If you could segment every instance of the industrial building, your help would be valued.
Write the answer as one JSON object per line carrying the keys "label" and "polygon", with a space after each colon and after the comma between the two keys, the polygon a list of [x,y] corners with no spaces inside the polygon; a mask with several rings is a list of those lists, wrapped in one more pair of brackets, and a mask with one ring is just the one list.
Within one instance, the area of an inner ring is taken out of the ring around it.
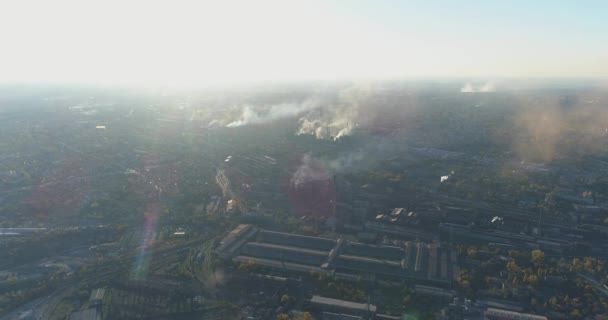
{"label": "industrial building", "polygon": [[514,232],[508,232],[499,230],[476,228],[469,225],[465,225],[450,223],[439,223],[440,239],[451,242],[455,240],[482,243],[491,243],[494,245],[505,246],[517,244],[526,246],[533,249],[540,249],[544,251],[561,254],[573,249],[576,244],[566,239],[560,239],[536,236],[532,236]]}
{"label": "industrial building", "polygon": [[329,312],[323,312],[322,315],[322,319],[325,320],[364,320],[364,318],[359,316],[345,314],[341,313],[341,314]]}
{"label": "industrial building", "polygon": [[230,258],[235,251],[246,241],[258,231],[251,226],[245,224],[241,224],[229,233],[222,241],[215,251],[220,257],[225,258]]}
{"label": "industrial building", "polygon": [[545,316],[523,313],[512,311],[497,309],[492,308],[488,308],[484,314],[484,318],[490,320],[546,320],[549,319]]}
{"label": "industrial building", "polygon": [[73,312],[70,316],[69,320],[101,320],[102,318],[100,313],[97,309],[93,308],[90,308],[86,309],[80,310]]}
{"label": "industrial building", "polygon": [[429,286],[419,285],[415,285],[415,287],[414,292],[418,294],[431,296],[432,297],[442,299],[447,299],[447,300],[451,299],[456,296],[457,296],[457,292],[453,290],[449,290],[447,289]]}
{"label": "industrial building", "polygon": [[361,317],[364,319],[372,319],[378,309],[375,305],[367,303],[359,303],[335,299],[314,295],[310,301],[311,305],[318,310],[323,311],[329,313],[345,314],[357,316]]}
{"label": "industrial building", "polygon": [[345,279],[360,279],[360,276],[372,274],[376,278],[396,281],[410,279],[438,285],[450,283],[458,273],[457,254],[434,243],[407,241],[403,247],[365,244],[341,239],[332,239],[291,234],[259,229],[250,225],[240,225],[230,232],[216,249],[216,253],[222,258],[244,263],[250,262],[279,269],[303,272],[317,272],[335,275]]}
{"label": "industrial building", "polygon": [[105,294],[105,289],[101,288],[100,288],[92,291],[90,296],[89,303],[90,306],[97,306],[102,305]]}

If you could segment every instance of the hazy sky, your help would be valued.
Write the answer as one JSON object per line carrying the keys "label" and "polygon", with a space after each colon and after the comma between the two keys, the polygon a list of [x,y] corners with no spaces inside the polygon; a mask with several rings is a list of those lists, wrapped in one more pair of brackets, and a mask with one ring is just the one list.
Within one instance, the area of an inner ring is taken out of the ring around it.
{"label": "hazy sky", "polygon": [[516,0],[498,1],[423,1],[310,1],[204,1],[54,0],[50,1],[0,0],[0,81],[158,82],[179,84],[218,83],[263,80],[288,80],[407,77],[608,77],[608,1],[599,0],[545,1]]}

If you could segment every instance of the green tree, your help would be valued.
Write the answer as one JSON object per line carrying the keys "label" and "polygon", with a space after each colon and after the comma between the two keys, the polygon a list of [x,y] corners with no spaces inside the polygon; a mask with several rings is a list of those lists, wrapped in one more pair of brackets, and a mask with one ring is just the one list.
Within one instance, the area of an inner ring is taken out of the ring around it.
{"label": "green tree", "polygon": [[459,285],[464,289],[468,289],[471,288],[471,283],[472,277],[469,273],[468,271],[462,271],[460,274],[458,281]]}
{"label": "green tree", "polygon": [[286,303],[290,301],[290,297],[286,294],[283,294],[280,300],[281,303]]}
{"label": "green tree", "polygon": [[531,259],[533,263],[537,265],[542,263],[543,261],[544,263],[545,256],[544,252],[540,250],[536,249],[538,250],[533,250],[531,253]]}
{"label": "green tree", "polygon": [[507,270],[510,272],[517,272],[521,269],[519,267],[514,260],[512,260],[507,262]]}
{"label": "green tree", "polygon": [[582,316],[581,312],[577,309],[574,309],[570,314],[569,316],[574,319],[578,319],[582,317]]}
{"label": "green tree", "polygon": [[293,319],[296,320],[312,320],[312,316],[311,313],[307,312],[305,312],[299,316]]}
{"label": "green tree", "polygon": [[536,284],[538,279],[536,275],[530,274],[525,277],[525,282],[526,282],[533,285]]}
{"label": "green tree", "polygon": [[541,207],[545,212],[553,212],[556,210],[557,200],[557,192],[554,190],[548,193],[547,193]]}
{"label": "green tree", "polygon": [[287,220],[287,226],[290,231],[294,231],[298,228],[299,222],[300,221],[296,218],[292,216],[290,216]]}
{"label": "green tree", "polygon": [[335,292],[337,289],[337,285],[333,282],[329,282],[327,286],[327,288],[333,292]]}
{"label": "green tree", "polygon": [[557,306],[558,302],[558,298],[555,296],[554,296],[549,299],[549,304],[553,307]]}
{"label": "green tree", "polygon": [[276,318],[276,320],[288,320],[290,319],[288,315],[289,314],[284,314],[284,313],[282,314],[278,314]]}
{"label": "green tree", "polygon": [[477,256],[477,249],[474,247],[469,247],[467,250],[467,256],[470,258],[476,258]]}

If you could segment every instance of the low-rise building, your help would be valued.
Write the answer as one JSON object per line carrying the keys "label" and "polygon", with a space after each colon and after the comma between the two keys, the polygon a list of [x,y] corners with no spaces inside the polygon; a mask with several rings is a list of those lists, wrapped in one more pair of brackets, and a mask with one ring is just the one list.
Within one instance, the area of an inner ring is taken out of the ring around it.
{"label": "low-rise building", "polygon": [[90,296],[89,303],[90,306],[98,306],[102,304],[105,294],[105,289],[101,288],[100,288],[92,291]]}
{"label": "low-rise building", "polygon": [[315,295],[310,301],[313,307],[325,312],[341,313],[358,316],[362,316],[368,318],[373,317],[377,310],[377,306],[367,303],[359,303],[348,301],[324,297]]}
{"label": "low-rise building", "polygon": [[484,319],[493,320],[548,320],[547,316],[543,316],[531,314],[512,311],[502,309],[488,308],[484,313]]}
{"label": "low-rise building", "polygon": [[215,250],[220,257],[242,263],[253,263],[284,270],[338,274],[354,278],[370,274],[389,281],[409,279],[421,281],[431,284],[447,285],[459,274],[455,252],[434,243],[408,241],[393,245],[374,245],[338,239],[321,238],[257,229],[250,226],[240,225],[228,235]]}
{"label": "low-rise building", "polygon": [[69,319],[72,320],[101,320],[102,318],[100,313],[97,309],[93,308],[90,308],[82,310],[76,311],[71,314]]}

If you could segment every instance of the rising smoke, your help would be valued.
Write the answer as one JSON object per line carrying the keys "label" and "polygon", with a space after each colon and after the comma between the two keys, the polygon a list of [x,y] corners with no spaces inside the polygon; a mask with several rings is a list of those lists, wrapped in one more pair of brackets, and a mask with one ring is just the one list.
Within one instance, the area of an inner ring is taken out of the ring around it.
{"label": "rising smoke", "polygon": [[476,84],[469,82],[468,82],[461,88],[460,92],[463,93],[473,93],[490,92],[494,92],[496,91],[496,87],[494,83],[495,82],[489,81],[488,82],[481,84]]}
{"label": "rising smoke", "polygon": [[294,187],[297,188],[301,185],[315,181],[323,181],[329,179],[329,175],[324,169],[323,163],[319,160],[315,159],[309,154],[305,154],[302,158],[301,162],[297,169],[292,176],[290,180],[290,184]]}
{"label": "rising smoke", "polygon": [[357,150],[337,157],[330,160],[316,158],[308,153],[303,155],[300,164],[290,179],[290,184],[296,188],[301,185],[316,181],[323,181],[329,179],[331,174],[342,173],[352,169],[366,159],[364,150]]}
{"label": "rising smoke", "polygon": [[300,103],[283,103],[272,105],[269,107],[262,107],[258,108],[248,105],[243,107],[240,118],[226,125],[226,127],[238,127],[253,124],[261,124],[268,123],[273,121],[297,116],[305,112],[318,108],[321,104],[316,100],[307,100]]}
{"label": "rising smoke", "polygon": [[238,119],[228,123],[225,127],[237,127],[255,124],[262,124],[272,122],[281,119],[285,119],[299,116],[298,123],[297,135],[312,135],[319,139],[330,139],[337,140],[352,133],[358,125],[361,113],[361,107],[365,100],[369,96],[371,91],[368,86],[357,85],[341,90],[338,95],[337,99],[309,99],[299,103],[288,102],[267,106],[257,106],[247,105],[243,107]]}
{"label": "rising smoke", "polygon": [[[574,96],[561,96],[563,97],[537,98],[522,98],[519,103],[518,111],[513,123],[517,135],[513,142],[513,151],[523,160],[548,162],[563,156],[582,156],[604,152],[608,147],[608,112],[606,112],[606,104],[599,99],[578,99]],[[588,96],[593,96],[593,93],[587,93]]]}
{"label": "rising smoke", "polygon": [[352,133],[353,129],[358,126],[358,122],[361,111],[362,104],[366,98],[370,95],[371,89],[366,86],[355,86],[341,90],[338,98],[338,102],[320,110],[316,110],[307,114],[299,119],[299,128],[295,134],[301,135],[306,134],[313,135],[318,139],[330,139],[337,140]]}

